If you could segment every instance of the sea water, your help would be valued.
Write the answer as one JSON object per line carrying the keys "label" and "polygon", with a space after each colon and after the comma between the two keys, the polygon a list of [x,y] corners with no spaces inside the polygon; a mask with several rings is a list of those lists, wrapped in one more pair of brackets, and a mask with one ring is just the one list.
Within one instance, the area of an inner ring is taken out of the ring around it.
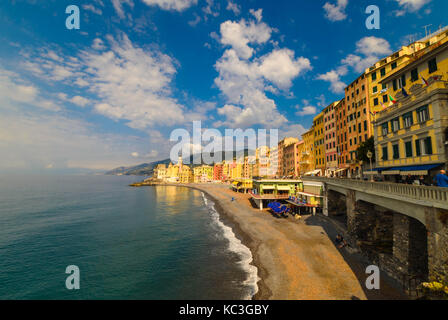
{"label": "sea water", "polygon": [[[257,269],[252,264],[252,253],[236,238],[232,229],[224,224],[212,201],[199,191],[181,187],[162,187],[130,188],[129,184],[139,179],[135,177],[97,176],[0,176],[0,299],[194,299],[249,299],[257,292]],[[65,272],[68,265],[76,265],[80,271],[80,290],[67,290],[65,283],[68,276]]]}

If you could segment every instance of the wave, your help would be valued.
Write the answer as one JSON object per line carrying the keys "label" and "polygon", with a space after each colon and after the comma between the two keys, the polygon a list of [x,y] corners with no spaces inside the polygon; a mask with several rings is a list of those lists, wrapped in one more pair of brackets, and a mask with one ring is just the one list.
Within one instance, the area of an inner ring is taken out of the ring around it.
{"label": "wave", "polygon": [[240,261],[238,263],[241,267],[247,274],[247,278],[242,284],[249,289],[247,294],[244,299],[247,300],[251,300],[258,291],[258,286],[257,284],[259,280],[258,273],[258,268],[253,265],[252,266],[253,258],[252,254],[249,248],[242,243],[236,236],[232,229],[224,224],[221,220],[218,212],[215,208],[214,202],[208,200],[204,193],[202,191],[202,196],[205,204],[211,214],[213,221],[222,231],[224,236],[228,241],[228,251],[235,253],[240,257]]}

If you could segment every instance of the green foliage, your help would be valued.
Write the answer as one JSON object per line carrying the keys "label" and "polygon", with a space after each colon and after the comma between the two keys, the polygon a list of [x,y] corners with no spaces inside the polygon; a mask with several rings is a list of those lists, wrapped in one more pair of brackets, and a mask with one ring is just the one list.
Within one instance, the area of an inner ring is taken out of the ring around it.
{"label": "green foliage", "polygon": [[369,151],[373,153],[372,159],[372,163],[376,162],[376,157],[374,145],[374,138],[373,136],[367,140],[366,141],[361,143],[356,152],[357,152],[357,159],[366,163],[370,163],[370,159],[367,156],[367,155]]}

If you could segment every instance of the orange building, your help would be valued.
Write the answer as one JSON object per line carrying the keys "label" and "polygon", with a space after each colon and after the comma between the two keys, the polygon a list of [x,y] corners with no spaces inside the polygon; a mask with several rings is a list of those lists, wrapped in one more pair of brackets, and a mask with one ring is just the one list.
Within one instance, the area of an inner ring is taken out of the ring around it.
{"label": "orange building", "polygon": [[326,164],[325,175],[329,176],[335,174],[338,168],[337,153],[337,148],[336,143],[337,139],[336,134],[336,129],[335,106],[340,102],[338,101],[332,103],[327,107],[323,110],[324,130],[325,156]]}
{"label": "orange building", "polygon": [[370,112],[369,91],[368,92],[369,85],[368,80],[365,74],[362,74],[345,89],[346,113],[347,151],[345,163],[349,165],[348,177],[355,177],[359,175],[361,171],[361,164],[357,159],[356,152],[360,144],[365,141],[373,135],[373,127],[372,125],[373,117]]}
{"label": "orange building", "polygon": [[285,147],[283,151],[283,162],[282,169],[283,167],[284,176],[289,176],[298,177],[300,174],[300,168],[301,154],[304,144],[304,140],[296,143],[291,144]]}
{"label": "orange building", "polygon": [[342,99],[335,107],[336,121],[336,130],[337,140],[336,138],[337,145],[338,167],[339,175],[346,176],[347,172],[345,172],[349,169],[348,160],[348,153],[347,130],[347,121],[346,116],[347,112],[347,108],[346,99]]}

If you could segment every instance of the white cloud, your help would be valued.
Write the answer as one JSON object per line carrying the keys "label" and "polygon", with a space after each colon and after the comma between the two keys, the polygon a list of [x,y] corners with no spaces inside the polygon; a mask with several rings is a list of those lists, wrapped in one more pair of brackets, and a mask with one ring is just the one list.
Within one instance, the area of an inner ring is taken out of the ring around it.
{"label": "white cloud", "polygon": [[255,56],[255,46],[267,43],[271,36],[272,29],[262,21],[262,10],[250,11],[256,20],[247,21],[243,19],[239,22],[227,21],[221,24],[221,38],[219,39],[222,44],[231,46],[216,63],[215,67],[219,74],[215,81],[216,86],[220,89],[226,99],[227,104],[218,109],[218,114],[224,117],[225,121],[217,122],[216,126],[227,126],[244,128],[259,124],[273,128],[286,124],[288,120],[278,111],[275,101],[267,96],[267,92],[278,94],[279,90],[288,91],[294,79],[305,72],[311,69],[310,61],[304,57],[295,58],[294,52],[289,49],[275,49],[260,57]]}
{"label": "white cloud", "polygon": [[253,55],[254,50],[248,44],[260,44],[265,43],[271,38],[272,29],[264,23],[257,23],[254,21],[247,22],[243,18],[240,22],[228,21],[222,23],[220,28],[221,34],[220,42],[224,45],[229,45],[237,52],[240,57],[248,59]]}
{"label": "white cloud", "polygon": [[143,2],[150,6],[158,5],[161,9],[167,10],[182,11],[192,6],[197,4],[197,0],[143,0]]}
{"label": "white cloud", "polygon": [[45,98],[42,98],[40,91],[36,86],[25,81],[17,74],[4,69],[0,67],[0,95],[2,103],[14,105],[19,104],[24,104],[52,111],[59,111],[60,107],[55,104],[51,101]]}
{"label": "white cloud", "polygon": [[227,5],[226,10],[232,11],[235,15],[239,15],[241,12],[241,7],[237,4],[230,0],[228,0],[228,4]]}
{"label": "white cloud", "polygon": [[124,10],[122,5],[123,3],[126,4],[132,8],[134,5],[133,0],[111,0],[114,8],[118,15],[121,19],[125,18],[125,15]]}
{"label": "white cloud", "polygon": [[407,11],[413,12],[417,11],[423,7],[425,5],[431,2],[431,0],[396,0],[396,1],[402,9],[398,11],[397,10],[397,15],[403,15]]}
{"label": "white cloud", "polygon": [[348,0],[337,0],[337,4],[328,3],[330,2],[325,3],[324,7],[325,13],[326,18],[331,21],[341,21],[346,19],[347,17],[345,10],[348,4]]}
{"label": "white cloud", "polygon": [[85,4],[81,7],[85,10],[90,11],[95,14],[100,15],[102,15],[102,10],[98,8],[97,8],[91,4]]}
{"label": "white cloud", "polygon": [[317,112],[317,108],[315,106],[311,106],[307,105],[302,108],[297,108],[300,110],[295,114],[300,116],[315,115]]}
{"label": "white cloud", "polygon": [[[107,48],[102,39],[94,40],[94,45],[101,46],[102,50],[86,49],[71,57],[64,57],[61,62],[52,59],[44,58],[42,52],[35,57],[31,56],[29,62],[24,66],[29,70],[30,66],[35,69],[35,74],[45,79],[60,81],[67,85],[78,86],[82,89],[87,90],[94,100],[101,101],[93,107],[96,112],[115,120],[126,120],[128,126],[137,129],[145,129],[152,126],[169,125],[183,123],[189,119],[184,107],[177,102],[172,96],[172,88],[171,83],[176,73],[176,61],[156,49],[145,49],[135,46],[125,34],[117,40],[108,35]],[[79,96],[71,98],[70,102],[83,107],[89,105],[90,101]]]}
{"label": "white cloud", "polygon": [[388,41],[384,39],[372,36],[370,37],[365,37],[359,40],[356,44],[356,50],[355,54],[349,54],[346,58],[342,59],[341,64],[337,69],[328,72],[324,74],[319,75],[318,79],[330,82],[331,84],[330,90],[335,93],[343,93],[346,85],[340,78],[346,75],[350,66],[357,74],[363,73],[365,69],[371,66],[383,57],[392,53],[390,45]]}
{"label": "white cloud", "polygon": [[324,74],[319,75],[316,79],[327,81],[331,83],[331,85],[330,90],[335,93],[343,93],[346,86],[346,84],[345,83],[341,81],[340,76],[335,69]]}

